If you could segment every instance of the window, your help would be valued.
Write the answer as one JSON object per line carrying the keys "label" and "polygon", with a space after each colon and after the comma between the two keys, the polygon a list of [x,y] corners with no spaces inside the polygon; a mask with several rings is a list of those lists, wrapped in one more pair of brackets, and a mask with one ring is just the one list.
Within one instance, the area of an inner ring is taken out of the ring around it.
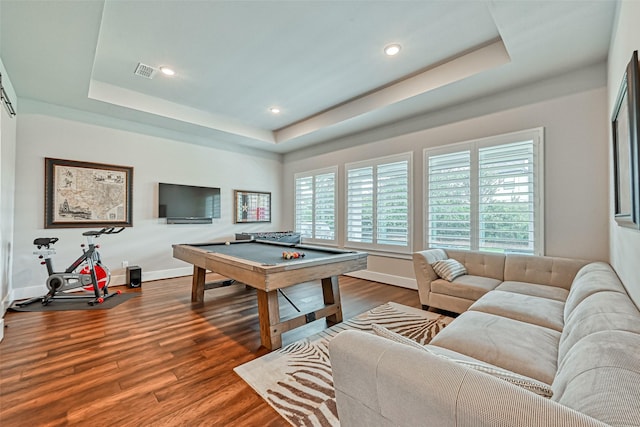
{"label": "window", "polygon": [[428,247],[437,247],[459,249],[471,249],[471,169],[470,150],[439,155],[428,155],[428,162],[428,224],[429,236]]}
{"label": "window", "polygon": [[410,236],[409,232],[410,220],[410,178],[411,152],[402,155],[362,162],[353,163],[345,165],[346,173],[347,198],[346,203],[346,241],[347,245],[376,249],[406,252],[410,250]]}
{"label": "window", "polygon": [[336,242],[335,228],[336,214],[336,193],[335,188],[337,171],[335,167],[329,169],[297,174],[295,176],[295,228],[304,238],[320,240],[326,243]]}
{"label": "window", "polygon": [[543,196],[543,129],[535,129],[441,148],[425,150],[426,192],[426,245],[431,248],[447,248],[543,255]]}

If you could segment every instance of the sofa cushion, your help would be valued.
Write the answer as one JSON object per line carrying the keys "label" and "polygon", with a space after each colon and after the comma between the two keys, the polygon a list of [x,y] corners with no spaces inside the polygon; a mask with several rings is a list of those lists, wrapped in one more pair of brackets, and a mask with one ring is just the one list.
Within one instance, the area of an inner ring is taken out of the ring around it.
{"label": "sofa cushion", "polygon": [[551,385],[556,371],[558,344],[560,337],[560,333],[554,330],[486,313],[474,311],[467,311],[459,316],[433,339],[430,344],[458,352],[482,361],[546,383]]}
{"label": "sofa cushion", "polygon": [[505,254],[482,252],[451,250],[447,250],[448,257],[455,259],[464,265],[469,275],[480,276],[495,279],[503,282],[504,278]]}
{"label": "sofa cushion", "polygon": [[626,294],[613,291],[605,291],[592,294],[582,301],[572,312],[566,321],[559,345],[558,361],[560,365],[566,355],[575,344],[587,336],[602,331],[627,331],[640,334],[640,312]]}
{"label": "sofa cushion", "polygon": [[569,291],[566,289],[558,287],[525,282],[509,281],[505,281],[495,289],[498,290],[517,293],[534,296],[551,299],[564,302],[567,298]]}
{"label": "sofa cushion", "polygon": [[626,295],[626,291],[613,269],[606,263],[597,262],[586,266],[577,274],[565,303],[565,319],[568,319],[571,313],[584,299],[597,292],[608,291],[620,292]]}
{"label": "sofa cushion", "polygon": [[569,289],[577,273],[588,261],[564,258],[522,255],[516,255],[510,254],[505,261],[504,281],[513,281],[533,283],[564,288]]}
{"label": "sofa cushion", "polygon": [[431,292],[449,295],[474,301],[478,299],[489,291],[494,289],[500,284],[499,280],[485,277],[469,275],[463,275],[450,282],[442,279],[437,279],[431,282]]}
{"label": "sofa cushion", "polygon": [[608,263],[599,261],[595,261],[590,263],[586,265],[578,271],[574,280],[576,280],[588,274],[599,271],[602,272],[612,272],[612,267]]}
{"label": "sofa cushion", "polygon": [[640,358],[637,353],[640,346],[640,335],[624,331],[603,331],[586,336],[573,346],[559,367],[557,375],[553,383],[554,395],[552,400],[611,425],[620,426],[638,425],[640,418]]}
{"label": "sofa cushion", "polygon": [[436,346],[423,345],[409,338],[392,331],[378,324],[372,324],[372,329],[375,334],[384,338],[425,351],[471,369],[485,373],[523,388],[544,397],[549,398],[553,395],[553,391],[549,385],[533,379],[518,374],[465,356]]}
{"label": "sofa cushion", "polygon": [[505,317],[516,320],[552,329],[561,332],[564,324],[563,311],[564,305],[562,302],[545,298],[510,292],[501,291],[497,289],[486,294],[470,306],[469,310],[478,311]]}

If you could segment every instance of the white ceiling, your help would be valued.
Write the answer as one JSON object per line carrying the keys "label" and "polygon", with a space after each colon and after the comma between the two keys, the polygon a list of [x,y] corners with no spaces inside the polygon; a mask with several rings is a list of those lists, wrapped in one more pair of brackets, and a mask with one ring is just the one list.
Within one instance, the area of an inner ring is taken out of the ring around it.
{"label": "white ceiling", "polygon": [[[495,1],[491,0],[349,1],[218,1],[163,0],[49,1],[0,0],[0,55],[19,97],[197,135],[218,143],[237,144],[281,154],[365,130],[591,65],[606,60],[616,5],[614,0]],[[172,78],[159,73],[151,80],[133,74],[138,62],[154,67],[171,66],[178,73]],[[395,58],[383,55],[383,46],[399,42],[403,48]],[[274,105],[282,111],[277,116],[268,111]]]}

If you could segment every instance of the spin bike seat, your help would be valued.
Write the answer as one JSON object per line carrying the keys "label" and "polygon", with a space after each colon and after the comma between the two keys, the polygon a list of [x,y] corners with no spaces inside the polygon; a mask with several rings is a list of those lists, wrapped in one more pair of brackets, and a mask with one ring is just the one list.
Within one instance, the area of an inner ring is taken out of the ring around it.
{"label": "spin bike seat", "polygon": [[36,238],[33,243],[35,245],[40,249],[42,247],[49,248],[49,246],[54,244],[59,240],[57,237],[51,238],[46,237],[44,238]]}

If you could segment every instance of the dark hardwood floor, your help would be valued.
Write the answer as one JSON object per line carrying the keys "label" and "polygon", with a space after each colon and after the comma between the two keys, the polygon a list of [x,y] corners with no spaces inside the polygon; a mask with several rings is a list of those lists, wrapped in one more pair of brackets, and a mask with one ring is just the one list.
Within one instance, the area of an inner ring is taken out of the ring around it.
{"label": "dark hardwood floor", "polygon": [[[220,425],[255,426],[284,426],[289,425],[242,380],[233,372],[233,368],[269,352],[260,343],[255,290],[238,285],[206,291],[204,304],[194,306],[190,301],[190,277],[142,283],[142,289],[116,288],[128,292],[140,292],[139,296],[109,310],[95,310],[48,312],[8,312],[5,316],[5,337],[0,346],[0,426],[57,426],[70,425],[111,426],[216,426]],[[340,281],[344,319],[350,318],[389,300],[420,308],[417,291],[341,276]],[[322,300],[320,284],[303,284],[288,289],[287,294],[301,309],[312,308]],[[283,346],[326,328],[325,320],[321,319],[284,334]],[[281,297],[281,314],[285,316],[294,312],[293,308]]]}

